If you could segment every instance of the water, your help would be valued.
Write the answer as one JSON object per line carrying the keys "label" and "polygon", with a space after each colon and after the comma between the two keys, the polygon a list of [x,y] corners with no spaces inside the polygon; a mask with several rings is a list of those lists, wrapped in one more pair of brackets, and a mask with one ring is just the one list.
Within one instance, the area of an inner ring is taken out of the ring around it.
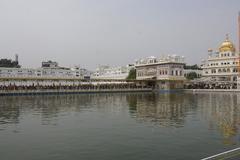
{"label": "water", "polygon": [[102,159],[107,160],[143,160],[148,159],[155,160],[178,160],[199,159],[240,146],[240,94],[228,93],[209,93],[193,94],[189,93],[161,94],[144,93],[124,94],[98,94],[76,95],[40,96],[0,97],[0,160],[7,160],[77,160],[81,159],[96,160]]}

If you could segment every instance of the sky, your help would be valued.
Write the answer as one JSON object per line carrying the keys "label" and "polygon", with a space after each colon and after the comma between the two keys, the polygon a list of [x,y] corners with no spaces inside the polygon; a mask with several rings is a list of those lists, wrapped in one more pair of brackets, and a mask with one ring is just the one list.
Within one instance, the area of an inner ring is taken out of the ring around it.
{"label": "sky", "polygon": [[133,62],[137,59],[152,56],[159,57],[162,55],[174,54],[184,56],[187,64],[200,64],[202,59],[207,58],[207,50],[211,48],[216,50],[224,39],[226,34],[229,34],[231,40],[237,45],[237,16],[240,9],[240,0],[20,0],[0,0],[0,58],[9,58],[14,59],[15,54],[19,54],[19,61],[22,67],[40,67],[42,61],[50,60],[57,61],[60,66],[71,67],[76,65],[93,70],[99,65],[122,66]]}

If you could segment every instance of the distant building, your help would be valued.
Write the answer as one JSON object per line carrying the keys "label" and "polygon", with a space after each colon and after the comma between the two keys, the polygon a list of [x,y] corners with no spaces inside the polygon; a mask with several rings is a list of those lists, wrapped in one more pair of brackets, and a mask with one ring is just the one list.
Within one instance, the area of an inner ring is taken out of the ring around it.
{"label": "distant building", "polygon": [[31,68],[14,68],[4,67],[0,68],[0,77],[4,77],[15,78],[13,77],[20,78],[77,78],[82,79],[86,78],[89,79],[90,77],[90,72],[85,69],[79,67],[69,68],[63,67],[59,67],[57,62],[48,61],[46,62],[42,62],[42,67],[40,68],[35,69]]}
{"label": "distant building", "polygon": [[46,61],[43,61],[42,64],[42,68],[59,68],[58,63],[50,60]]}
{"label": "distant building", "polygon": [[185,80],[184,75],[184,67],[185,63],[184,61],[184,57],[175,55],[167,55],[169,56],[165,56],[158,58],[152,56],[144,59],[137,60],[135,64],[136,70],[136,79],[139,80],[155,80],[155,88],[164,89],[182,88],[183,86],[183,81]]}
{"label": "distant building", "polygon": [[135,64],[136,70],[136,77],[138,80],[147,79],[166,80],[179,80],[177,79],[183,80],[184,78],[184,66],[185,62],[184,61],[184,57],[174,55],[170,56],[171,55],[159,58],[157,58],[152,56],[144,59],[137,60]]}
{"label": "distant building", "polygon": [[131,64],[124,66],[112,67],[105,65],[99,66],[93,74],[93,78],[96,79],[126,79],[129,74],[129,72],[133,67],[134,69],[134,65],[132,64]]}
{"label": "distant building", "polygon": [[227,35],[225,41],[221,44],[218,50],[219,51],[214,52],[211,50],[209,50],[208,56],[207,60],[204,60],[202,65],[203,73],[203,77],[209,78],[211,80],[209,81],[228,82],[236,82],[240,71],[240,57],[238,53],[236,51],[234,44],[230,41],[228,36]]}

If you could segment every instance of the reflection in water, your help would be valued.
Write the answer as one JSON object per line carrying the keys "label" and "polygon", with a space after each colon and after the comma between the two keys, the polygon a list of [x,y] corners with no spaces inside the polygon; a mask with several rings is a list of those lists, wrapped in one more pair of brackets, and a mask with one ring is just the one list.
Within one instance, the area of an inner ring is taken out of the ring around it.
{"label": "reflection in water", "polygon": [[[67,116],[72,113],[98,112],[109,113],[130,113],[130,116],[141,123],[151,123],[156,126],[169,127],[184,127],[188,118],[193,116],[198,121],[202,121],[207,125],[209,130],[218,131],[223,135],[223,144],[233,144],[239,141],[240,111],[240,95],[236,94],[218,93],[212,93],[192,94],[186,93],[166,94],[140,93],[138,94],[97,94],[75,95],[38,96],[6,97],[0,97],[0,130],[9,124],[16,124],[21,123],[21,117],[31,114],[34,116],[40,116],[42,125],[57,125],[62,116]],[[195,122],[187,122],[191,124]]]}
{"label": "reflection in water", "polygon": [[217,93],[210,93],[208,94],[201,94],[197,96],[197,103],[203,116],[209,123],[210,130],[215,128],[215,125],[219,131],[220,131],[224,138],[223,142],[226,144],[234,144],[239,140],[240,118],[240,95],[238,94]]}
{"label": "reflection in water", "polygon": [[168,127],[172,126],[177,127],[184,127],[184,119],[188,116],[195,116],[200,113],[203,120],[207,120],[208,125],[210,130],[218,129],[223,136],[223,144],[236,144],[240,139],[239,135],[240,125],[240,95],[236,94],[220,93],[213,93],[191,94],[181,94],[145,94],[131,95],[127,96],[127,100],[129,104],[130,109],[130,113],[140,121],[148,121],[153,122],[158,125]]}
{"label": "reflection in water", "polygon": [[122,105],[126,106],[126,95],[118,94],[115,97],[110,94],[86,94],[84,95],[67,95],[33,96],[24,96],[0,97],[1,104],[0,105],[0,124],[15,123],[15,124],[19,123],[19,118],[21,114],[34,113],[35,116],[39,115],[41,116],[42,124],[54,124],[57,122],[54,122],[60,114],[66,114],[71,112],[94,111],[100,109],[104,109],[110,111],[117,112],[118,109],[121,109]]}
{"label": "reflection in water", "polygon": [[1,101],[0,112],[0,125],[6,124],[9,123],[17,123],[19,122],[19,118],[20,112],[19,105],[11,103],[9,103],[5,101]]}
{"label": "reflection in water", "polygon": [[190,104],[191,96],[186,99],[184,98],[185,94],[140,94],[136,95],[131,95],[127,96],[127,100],[129,103],[130,110],[133,116],[134,116],[135,113],[133,111],[135,109],[137,119],[141,121],[148,121],[153,122],[162,126],[167,126],[165,127],[171,126],[180,127],[184,125],[184,119],[191,106]]}

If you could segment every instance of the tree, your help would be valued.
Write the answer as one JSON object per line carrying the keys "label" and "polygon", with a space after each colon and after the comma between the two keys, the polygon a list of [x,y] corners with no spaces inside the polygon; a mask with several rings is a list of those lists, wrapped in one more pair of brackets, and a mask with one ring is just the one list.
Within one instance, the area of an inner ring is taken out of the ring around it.
{"label": "tree", "polygon": [[190,72],[190,73],[186,75],[186,78],[190,80],[192,80],[196,78],[198,78],[198,76],[196,72]]}
{"label": "tree", "polygon": [[197,70],[203,70],[196,64],[194,65],[184,65],[184,69],[188,69]]}
{"label": "tree", "polygon": [[7,59],[0,59],[0,67],[15,68],[20,68],[20,64],[19,66],[18,62]]}
{"label": "tree", "polygon": [[136,79],[136,68],[135,70],[134,68],[130,70],[129,73],[128,77],[125,79],[129,80],[133,80]]}

